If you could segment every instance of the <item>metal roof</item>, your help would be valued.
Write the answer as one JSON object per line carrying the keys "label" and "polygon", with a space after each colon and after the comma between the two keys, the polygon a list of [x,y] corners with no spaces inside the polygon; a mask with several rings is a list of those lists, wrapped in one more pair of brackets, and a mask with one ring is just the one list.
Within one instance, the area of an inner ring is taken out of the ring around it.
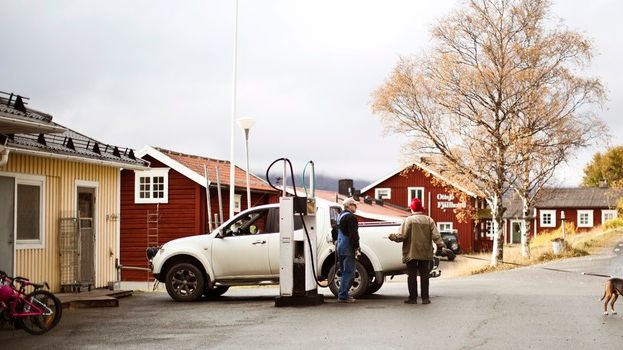
{"label": "metal roof", "polygon": [[[101,142],[53,122],[51,115],[28,109],[24,112],[10,105],[10,101],[4,98],[0,98],[0,116],[4,122],[0,123],[0,144],[4,144],[11,152],[36,155],[72,159],[79,162],[93,162],[128,168],[143,168],[147,166],[147,162],[135,156],[133,150],[129,148],[123,148]],[[24,126],[29,122],[36,127],[30,130],[37,130],[33,133],[14,133],[15,129],[10,127],[9,122],[14,122],[10,125]]]}
{"label": "metal roof", "polygon": [[3,98],[0,98],[0,133],[6,134],[25,133],[47,133],[62,132],[63,128],[55,125],[51,121],[53,117],[47,114],[27,109],[24,107],[25,112],[17,109],[10,105],[11,100]]}
{"label": "metal roof", "polygon": [[[214,187],[217,182],[216,173],[217,167],[220,175],[219,178],[221,185],[230,186],[229,172],[230,162],[225,160],[221,160],[195,155],[187,154],[158,147],[146,146],[137,152],[137,156],[142,157],[148,155],[168,166],[196,182],[202,186],[206,187],[206,181],[204,175],[204,166],[208,167],[209,179]],[[252,191],[259,191],[275,193],[278,192],[274,188],[270,187],[268,183],[261,178],[249,172],[249,186]],[[235,183],[237,188],[246,188],[246,171],[235,165]]]}
{"label": "metal roof", "polygon": [[623,191],[609,188],[588,188],[581,187],[577,188],[544,188],[539,194],[535,207],[538,208],[606,208],[615,207],[619,198],[621,198]]}

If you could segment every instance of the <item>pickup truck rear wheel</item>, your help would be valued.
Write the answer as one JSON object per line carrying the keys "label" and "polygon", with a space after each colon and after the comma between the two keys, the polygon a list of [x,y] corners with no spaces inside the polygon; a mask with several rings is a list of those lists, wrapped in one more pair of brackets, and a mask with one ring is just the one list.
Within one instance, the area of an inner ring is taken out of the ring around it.
{"label": "pickup truck rear wheel", "polygon": [[384,278],[380,280],[380,281],[375,278],[374,277],[374,281],[370,283],[367,290],[366,289],[366,294],[369,295],[374,293],[378,291],[382,286],[385,280]]}
{"label": "pickup truck rear wheel", "polygon": [[185,302],[194,301],[200,298],[204,291],[205,279],[201,270],[192,263],[183,262],[176,264],[170,268],[167,272],[165,281],[168,294],[175,300]]}
{"label": "pickup truck rear wheel", "polygon": [[[358,261],[356,261],[355,268],[352,285],[349,291],[349,295],[356,299],[364,295],[368,289],[369,281],[369,276],[365,266]],[[341,280],[341,271],[338,270],[335,275],[333,282],[329,286],[331,292],[337,297],[339,293],[339,288]],[[334,264],[329,271],[329,276],[333,276],[336,266]]]}

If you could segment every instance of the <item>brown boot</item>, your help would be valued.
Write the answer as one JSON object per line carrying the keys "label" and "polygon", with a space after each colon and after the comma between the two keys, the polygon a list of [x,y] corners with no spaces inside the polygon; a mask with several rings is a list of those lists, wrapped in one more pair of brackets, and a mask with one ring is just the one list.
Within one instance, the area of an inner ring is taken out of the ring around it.
{"label": "brown boot", "polygon": [[422,299],[422,304],[429,304],[431,303],[430,299]]}

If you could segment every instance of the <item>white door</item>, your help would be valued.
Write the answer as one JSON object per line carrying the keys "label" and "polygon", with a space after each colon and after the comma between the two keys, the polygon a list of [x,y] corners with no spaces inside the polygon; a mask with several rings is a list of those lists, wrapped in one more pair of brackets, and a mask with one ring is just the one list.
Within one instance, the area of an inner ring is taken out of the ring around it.
{"label": "white door", "polygon": [[14,275],[14,225],[15,215],[14,211],[15,205],[15,179],[11,177],[6,177],[0,176],[0,262],[0,271],[3,271],[10,275]]}
{"label": "white door", "polygon": [[269,217],[269,209],[261,209],[244,215],[238,218],[223,229],[223,238],[214,238],[212,245],[212,265],[216,279],[269,277],[271,273],[269,264],[268,245],[272,232],[267,232]]}

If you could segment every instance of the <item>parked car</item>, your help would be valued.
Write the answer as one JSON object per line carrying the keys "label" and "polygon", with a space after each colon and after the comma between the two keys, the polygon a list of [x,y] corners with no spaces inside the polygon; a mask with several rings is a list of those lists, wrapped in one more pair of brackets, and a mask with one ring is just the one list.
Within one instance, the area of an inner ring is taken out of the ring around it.
{"label": "parked car", "polygon": [[436,251],[436,256],[443,256],[447,257],[449,261],[453,261],[458,253],[460,252],[460,247],[458,241],[457,233],[456,229],[451,231],[441,231],[440,233],[443,240],[447,248],[446,250],[440,250]]}
{"label": "parked car", "polygon": [[[279,284],[279,204],[271,204],[248,209],[242,212],[209,234],[186,237],[171,241],[160,247],[148,249],[148,256],[150,260],[154,277],[161,282],[165,282],[168,294],[176,301],[193,301],[203,296],[219,296],[226,292],[229,286]],[[399,231],[399,224],[372,223],[359,225],[361,254],[357,261],[353,285],[350,292],[355,298],[376,292],[382,286],[386,276],[405,274],[405,266],[402,262],[402,245],[389,240],[388,235]],[[335,272],[335,247],[331,235],[332,224],[342,208],[333,202],[321,202],[327,204],[318,204],[316,216],[317,248],[317,276],[319,280],[327,280]],[[331,291],[337,295],[340,278],[335,278],[330,286]],[[431,273],[431,277],[437,277],[441,272],[436,267]],[[299,221],[295,220],[295,231],[303,229]]]}

